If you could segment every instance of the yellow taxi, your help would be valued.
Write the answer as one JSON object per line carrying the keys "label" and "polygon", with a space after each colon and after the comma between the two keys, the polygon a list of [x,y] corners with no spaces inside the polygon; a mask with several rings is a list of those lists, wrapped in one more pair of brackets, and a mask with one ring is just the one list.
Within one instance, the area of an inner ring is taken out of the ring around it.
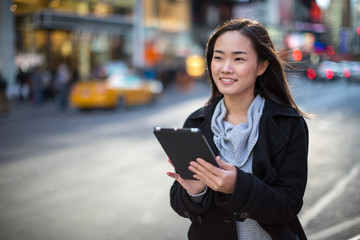
{"label": "yellow taxi", "polygon": [[130,71],[126,65],[122,63],[111,63],[104,66],[104,70],[107,76],[104,78],[96,78],[85,81],[76,82],[72,87],[69,96],[69,103],[75,108],[80,109],[103,108],[115,108],[121,105],[128,107],[150,103],[155,100],[158,95],[162,92],[163,88],[162,84],[160,81],[152,79],[146,79],[139,76]]}

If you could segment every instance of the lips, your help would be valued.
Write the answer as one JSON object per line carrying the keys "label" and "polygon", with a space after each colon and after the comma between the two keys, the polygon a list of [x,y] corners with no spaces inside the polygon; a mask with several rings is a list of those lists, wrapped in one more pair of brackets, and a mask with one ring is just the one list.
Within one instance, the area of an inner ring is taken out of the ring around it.
{"label": "lips", "polygon": [[236,79],[230,78],[220,78],[219,81],[220,79],[221,83],[226,85],[231,84],[237,81]]}

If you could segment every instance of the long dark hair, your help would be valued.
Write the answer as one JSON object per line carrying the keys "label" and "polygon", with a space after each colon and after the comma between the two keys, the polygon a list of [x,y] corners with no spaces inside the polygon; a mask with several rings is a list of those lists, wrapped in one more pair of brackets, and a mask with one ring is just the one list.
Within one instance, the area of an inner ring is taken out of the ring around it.
{"label": "long dark hair", "polygon": [[223,96],[219,91],[212,76],[211,67],[211,63],[213,56],[215,43],[219,36],[229,31],[238,31],[250,39],[253,47],[257,54],[258,62],[268,61],[269,64],[266,70],[262,75],[258,76],[255,85],[254,97],[259,93],[262,97],[270,99],[278,103],[295,108],[302,116],[308,116],[299,109],[291,95],[290,90],[285,73],[283,63],[276,51],[269,35],[265,27],[260,23],[258,21],[247,18],[238,18],[226,22],[216,28],[210,37],[207,43],[205,56],[207,69],[210,78],[212,90],[212,94],[207,104],[210,104]]}

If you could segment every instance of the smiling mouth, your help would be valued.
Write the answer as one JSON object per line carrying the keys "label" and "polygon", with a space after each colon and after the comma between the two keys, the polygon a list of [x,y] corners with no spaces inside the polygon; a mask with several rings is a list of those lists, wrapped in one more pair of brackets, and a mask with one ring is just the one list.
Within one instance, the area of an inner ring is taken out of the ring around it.
{"label": "smiling mouth", "polygon": [[228,83],[238,81],[236,79],[224,78],[220,78],[220,81]]}

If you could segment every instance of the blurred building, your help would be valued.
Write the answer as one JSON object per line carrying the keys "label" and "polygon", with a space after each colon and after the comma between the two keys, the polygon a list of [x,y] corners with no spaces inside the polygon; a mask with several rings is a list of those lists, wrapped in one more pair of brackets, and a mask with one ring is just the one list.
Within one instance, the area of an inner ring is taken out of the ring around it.
{"label": "blurred building", "polygon": [[191,39],[191,1],[170,0],[39,0],[5,0],[6,4],[2,4],[2,17],[5,12],[8,19],[13,18],[14,26],[3,24],[0,31],[4,33],[13,32],[14,40],[4,40],[9,47],[11,42],[15,42],[14,55],[17,69],[22,69],[26,71],[37,65],[41,65],[53,71],[62,63],[66,63],[80,79],[88,79],[93,69],[109,61],[121,60],[136,68],[153,68],[161,63],[169,65],[167,68],[178,66],[185,63],[184,57],[197,50]]}
{"label": "blurred building", "polygon": [[31,67],[38,62],[33,62],[33,58],[38,59],[48,68],[54,71],[61,63],[65,63],[82,78],[88,77],[93,68],[107,61],[114,59],[128,59],[131,53],[128,46],[132,40],[132,31],[133,27],[132,18],[132,12],[134,5],[134,1],[86,1],[64,0],[14,0],[11,9],[15,15],[16,49],[17,67],[24,68]]}
{"label": "blurred building", "polygon": [[222,22],[229,19],[239,17],[249,17],[258,20],[267,27],[276,47],[284,51],[294,48],[299,48],[311,52],[312,48],[308,48],[314,43],[316,36],[324,32],[325,29],[321,22],[320,15],[320,10],[314,0],[221,0],[205,0],[201,1],[192,1],[193,17],[193,26],[192,30],[194,38],[204,46],[209,36],[215,27]]}
{"label": "blurred building", "polygon": [[144,14],[145,48],[145,66],[154,66],[161,62],[163,64],[168,64],[174,60],[173,64],[181,64],[176,62],[178,60],[184,63],[184,58],[196,50],[193,44],[191,33],[191,0],[144,0]]}
{"label": "blurred building", "polygon": [[360,0],[329,0],[327,5],[323,6],[323,20],[328,32],[324,36],[323,41],[327,44],[334,47],[337,54],[334,59],[336,60],[343,57],[348,58],[352,58],[360,61]]}
{"label": "blurred building", "polygon": [[[359,59],[360,47],[360,0],[330,0],[326,1],[306,0],[205,0],[201,1],[192,1],[193,17],[192,33],[194,37],[201,45],[205,44],[214,27],[225,20],[238,17],[250,17],[258,20],[266,26],[277,48],[281,50],[288,51],[294,49],[300,49],[305,56],[313,53],[317,54],[330,53],[333,60],[338,60],[341,58],[352,58]],[[324,5],[321,3],[328,3]]]}

